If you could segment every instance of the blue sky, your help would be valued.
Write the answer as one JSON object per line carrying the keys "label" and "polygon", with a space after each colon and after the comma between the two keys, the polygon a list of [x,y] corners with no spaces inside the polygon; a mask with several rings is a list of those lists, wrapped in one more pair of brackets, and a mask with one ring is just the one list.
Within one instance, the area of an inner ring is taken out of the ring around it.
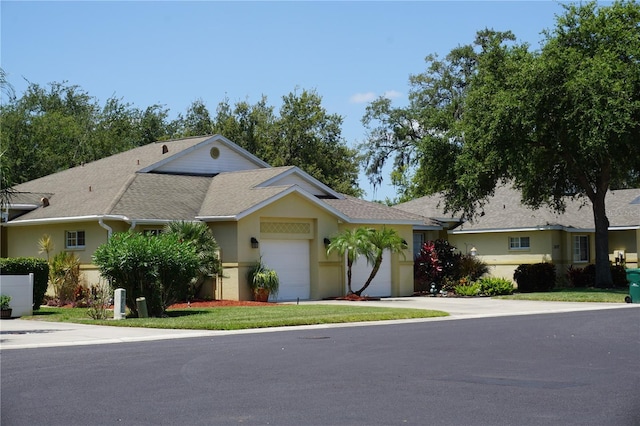
{"label": "blue sky", "polygon": [[[269,104],[279,108],[281,97],[297,89],[315,90],[322,98],[326,111],[344,116],[343,135],[350,147],[365,140],[365,130],[360,121],[368,102],[381,95],[389,96],[399,106],[407,104],[408,76],[425,71],[425,55],[433,53],[443,56],[456,46],[472,42],[478,29],[512,30],[518,39],[537,48],[542,39],[541,30],[554,27],[555,15],[564,11],[559,3],[550,1],[526,1],[298,2],[220,2],[214,1],[180,2],[119,1],[105,2],[18,2],[2,0],[0,4],[1,24],[0,63],[19,97],[30,82],[41,84],[64,81],[79,86],[103,104],[112,95],[141,108],[156,104],[166,105],[173,116],[184,112],[195,99],[202,99],[213,114],[218,103],[226,97],[233,103],[244,99],[253,104],[266,94]],[[363,175],[360,184],[369,199],[394,198],[395,192],[388,179],[375,192]]]}

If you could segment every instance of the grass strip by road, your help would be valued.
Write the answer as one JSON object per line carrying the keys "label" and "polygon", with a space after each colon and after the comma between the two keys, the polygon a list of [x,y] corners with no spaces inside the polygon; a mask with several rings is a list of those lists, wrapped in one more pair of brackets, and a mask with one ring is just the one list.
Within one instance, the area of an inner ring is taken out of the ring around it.
{"label": "grass strip by road", "polygon": [[128,318],[124,320],[94,320],[88,317],[87,308],[59,308],[43,307],[32,316],[22,318],[28,319],[110,326],[174,329],[213,330],[234,330],[271,327],[339,323],[427,318],[448,316],[448,313],[440,311],[415,309],[324,305],[286,305],[274,304],[274,306],[197,308],[173,309],[167,310],[168,318]]}
{"label": "grass strip by road", "polygon": [[494,298],[512,300],[547,301],[570,302],[588,302],[611,303],[625,303],[625,298],[628,294],[627,290],[607,290],[591,288],[575,288],[573,289],[557,289],[550,292],[522,293],[518,293],[508,296],[499,296]]}

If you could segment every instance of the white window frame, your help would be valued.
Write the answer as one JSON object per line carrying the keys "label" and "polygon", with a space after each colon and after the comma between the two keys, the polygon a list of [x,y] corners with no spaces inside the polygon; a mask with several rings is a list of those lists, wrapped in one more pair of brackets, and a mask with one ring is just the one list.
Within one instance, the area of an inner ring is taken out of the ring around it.
{"label": "white window frame", "polygon": [[[517,251],[520,250],[530,250],[530,237],[522,237],[518,236],[520,237],[509,237],[509,250]],[[526,245],[523,244],[526,239]]]}
{"label": "white window frame", "polygon": [[163,229],[159,228],[148,228],[150,229],[145,229],[143,230],[143,234],[146,236],[156,236],[160,235],[163,231]]}
{"label": "white window frame", "polygon": [[588,235],[573,235],[573,243],[572,247],[573,251],[573,263],[588,263],[590,256],[590,243]]}
{"label": "white window frame", "polygon": [[71,231],[65,231],[65,249],[84,249],[86,246],[86,232],[83,230],[75,230]]}

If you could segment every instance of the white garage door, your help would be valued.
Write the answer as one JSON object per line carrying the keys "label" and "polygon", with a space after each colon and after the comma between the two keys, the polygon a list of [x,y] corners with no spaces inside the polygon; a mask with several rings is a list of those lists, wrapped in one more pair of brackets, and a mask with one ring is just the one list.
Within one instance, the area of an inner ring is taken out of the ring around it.
{"label": "white garage door", "polygon": [[294,300],[298,299],[305,300],[310,298],[310,268],[309,245],[308,240],[271,240],[263,239],[260,242],[260,250],[262,257],[263,263],[276,271],[280,282],[277,300]]}
{"label": "white garage door", "polygon": [[[391,296],[391,256],[389,251],[384,251],[382,263],[378,272],[372,282],[362,294],[374,297],[387,297]],[[352,290],[357,291],[362,287],[368,278],[373,268],[372,264],[369,264],[364,256],[360,256],[353,266],[352,271]]]}

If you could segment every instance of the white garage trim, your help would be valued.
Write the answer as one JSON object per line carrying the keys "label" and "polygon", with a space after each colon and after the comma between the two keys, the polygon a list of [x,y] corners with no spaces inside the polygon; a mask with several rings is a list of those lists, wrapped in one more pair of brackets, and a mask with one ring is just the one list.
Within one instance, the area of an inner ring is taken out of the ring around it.
{"label": "white garage trim", "polygon": [[[263,263],[269,267],[275,270],[278,275],[280,283],[277,300],[281,301],[288,300],[306,300],[310,298],[310,267],[309,240],[277,240],[263,239],[260,242],[260,250]],[[275,299],[270,296],[270,301]]]}

